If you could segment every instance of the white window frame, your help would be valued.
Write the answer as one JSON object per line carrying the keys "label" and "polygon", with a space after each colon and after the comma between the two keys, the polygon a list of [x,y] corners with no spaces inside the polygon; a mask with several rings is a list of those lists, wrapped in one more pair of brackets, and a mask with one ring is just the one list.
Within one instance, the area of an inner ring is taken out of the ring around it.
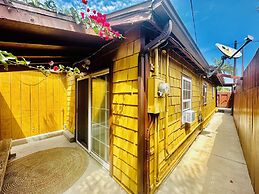
{"label": "white window frame", "polygon": [[216,87],[212,86],[212,97],[214,100],[215,96],[215,88]]}
{"label": "white window frame", "polygon": [[[189,78],[185,76],[182,76],[182,89],[181,87],[182,93],[182,98],[181,96],[182,102],[182,113],[184,113],[184,112],[192,109],[192,80]],[[190,89],[191,93],[190,95],[190,99],[183,99],[184,84],[184,80],[188,82],[190,82]],[[183,106],[184,102],[190,102],[190,108],[186,109],[183,109]]]}
{"label": "white window frame", "polygon": [[[208,97],[207,99],[208,95],[208,87],[207,83],[203,82],[202,87],[202,91],[203,101],[203,105],[207,105]],[[204,87],[206,87],[206,91],[205,93]],[[206,98],[206,102],[205,100]]]}

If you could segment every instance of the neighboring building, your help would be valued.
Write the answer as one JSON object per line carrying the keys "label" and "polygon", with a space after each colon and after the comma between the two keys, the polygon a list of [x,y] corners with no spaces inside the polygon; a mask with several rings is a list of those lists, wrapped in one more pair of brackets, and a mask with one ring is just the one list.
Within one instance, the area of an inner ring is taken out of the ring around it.
{"label": "neighboring building", "polygon": [[[108,44],[94,35],[79,28],[66,16],[58,17],[49,12],[31,8],[29,17],[19,20],[7,11],[0,13],[1,18],[9,16],[0,20],[1,28],[9,37],[4,37],[0,47],[20,56],[29,56],[36,63],[49,60],[55,57],[59,60],[63,60],[64,64],[71,64],[95,53],[90,59],[91,63],[87,76],[78,79],[61,75],[53,75],[45,79],[38,73],[29,71],[23,72],[6,72],[0,73],[0,89],[2,100],[0,101],[1,113],[0,133],[2,138],[10,138],[17,139],[36,135],[65,128],[75,134],[77,142],[83,146],[88,152],[110,171],[111,176],[127,191],[131,193],[153,193],[158,187],[166,176],[175,166],[199,133],[206,125],[216,109],[216,86],[223,83],[216,75],[207,80],[206,74],[209,70],[209,66],[184,26],[169,0],[157,0],[145,2],[113,13],[108,16],[112,25],[127,37],[124,41],[117,40],[112,43]],[[23,44],[10,44],[9,36],[15,41]],[[17,32],[22,33],[21,37],[15,38]],[[64,22],[60,26],[56,26],[60,21]],[[51,56],[47,60],[42,56]],[[30,82],[30,86],[22,84]],[[15,27],[10,26],[11,21]],[[5,10],[2,5],[0,9]],[[41,25],[41,30],[37,29]]]}

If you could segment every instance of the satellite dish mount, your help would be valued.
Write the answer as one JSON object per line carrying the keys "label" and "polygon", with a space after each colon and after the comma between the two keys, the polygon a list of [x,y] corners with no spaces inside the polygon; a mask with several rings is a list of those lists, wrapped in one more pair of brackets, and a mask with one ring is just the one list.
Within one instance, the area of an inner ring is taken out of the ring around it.
{"label": "satellite dish mount", "polygon": [[223,56],[221,58],[221,63],[212,71],[208,73],[207,77],[209,78],[222,67],[226,59],[239,58],[243,55],[242,54],[240,51],[250,42],[254,39],[252,36],[248,35],[245,39],[245,41],[241,47],[237,50],[233,48],[217,43],[216,46],[223,54]]}

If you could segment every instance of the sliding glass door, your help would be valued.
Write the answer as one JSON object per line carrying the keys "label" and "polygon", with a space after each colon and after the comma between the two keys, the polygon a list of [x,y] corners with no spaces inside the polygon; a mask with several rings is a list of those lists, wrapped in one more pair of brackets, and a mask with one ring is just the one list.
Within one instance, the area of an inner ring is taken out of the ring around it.
{"label": "sliding glass door", "polygon": [[107,163],[109,162],[109,110],[109,92],[108,75],[100,75],[102,76],[97,76],[92,78],[91,93],[92,94],[91,101],[91,113],[92,117],[91,122],[91,132],[92,152],[98,156],[100,158]]}
{"label": "sliding glass door", "polygon": [[109,80],[108,72],[96,73],[98,74],[91,75],[86,79],[78,80],[77,87],[77,142],[83,146],[100,162],[106,167],[108,168],[109,158],[109,119],[110,111],[109,109],[110,105]]}

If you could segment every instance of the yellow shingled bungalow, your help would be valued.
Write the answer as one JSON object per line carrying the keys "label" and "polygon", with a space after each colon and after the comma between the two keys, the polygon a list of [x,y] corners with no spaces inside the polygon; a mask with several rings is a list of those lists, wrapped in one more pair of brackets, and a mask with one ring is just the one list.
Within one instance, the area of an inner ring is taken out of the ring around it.
{"label": "yellow shingled bungalow", "polygon": [[[76,60],[84,64],[84,58],[91,61],[89,68],[84,77],[77,77],[54,74],[47,77],[38,72],[24,70],[20,71],[0,72],[0,122],[0,129],[1,139],[10,138],[17,139],[31,138],[36,135],[57,133],[61,130],[70,131],[74,136],[75,141],[79,144],[107,169],[112,177],[129,193],[153,193],[159,186],[163,180],[174,167],[200,132],[206,125],[216,109],[216,86],[222,83],[215,75],[208,79],[206,75],[209,70],[209,66],[186,29],[169,0],[155,0],[146,2],[109,14],[107,18],[113,27],[123,33],[126,39],[107,42],[90,33],[86,32],[79,28],[66,16],[58,17],[47,12],[38,20],[23,21],[23,24],[9,13],[5,12],[8,22],[1,20],[0,24],[5,33],[14,37],[17,32],[22,32],[20,39],[24,41],[22,47],[17,43],[8,43],[8,38],[0,43],[1,47],[36,63],[42,62],[49,56],[64,64],[75,64]],[[57,22],[47,23],[43,21],[47,16],[63,22],[61,26],[57,26]],[[31,9],[31,16],[39,14],[36,8]],[[16,29],[10,28],[10,22],[16,23]],[[34,56],[27,55],[32,52]],[[42,30],[38,30],[39,25]]]}

